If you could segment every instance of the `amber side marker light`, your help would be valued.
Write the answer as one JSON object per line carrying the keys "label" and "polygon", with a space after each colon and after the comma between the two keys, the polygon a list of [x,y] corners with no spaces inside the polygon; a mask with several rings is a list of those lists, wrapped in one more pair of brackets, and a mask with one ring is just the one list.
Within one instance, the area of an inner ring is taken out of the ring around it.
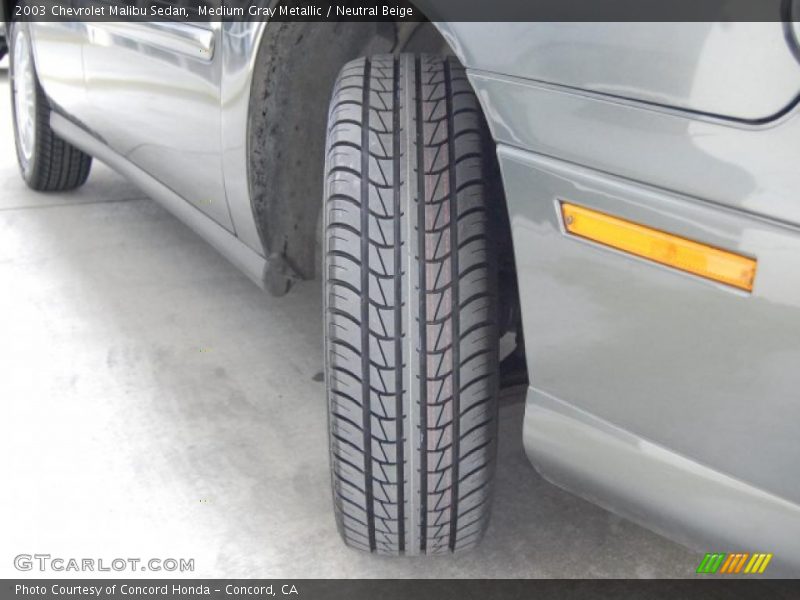
{"label": "amber side marker light", "polygon": [[570,234],[596,242],[645,259],[740,289],[751,292],[756,272],[757,260],[690,240],[566,202],[560,202],[565,229]]}

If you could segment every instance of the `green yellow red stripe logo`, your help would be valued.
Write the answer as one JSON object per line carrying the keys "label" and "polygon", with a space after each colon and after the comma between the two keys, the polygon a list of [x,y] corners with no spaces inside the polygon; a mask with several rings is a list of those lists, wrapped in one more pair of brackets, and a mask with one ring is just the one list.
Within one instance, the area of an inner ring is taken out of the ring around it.
{"label": "green yellow red stripe logo", "polygon": [[773,556],[772,553],[706,553],[696,571],[699,574],[760,574],[764,573]]}

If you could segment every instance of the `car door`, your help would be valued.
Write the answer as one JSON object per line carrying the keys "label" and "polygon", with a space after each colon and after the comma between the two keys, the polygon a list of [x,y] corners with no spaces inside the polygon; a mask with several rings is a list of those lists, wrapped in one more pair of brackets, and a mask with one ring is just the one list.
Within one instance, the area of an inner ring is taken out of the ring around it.
{"label": "car door", "polygon": [[[106,22],[86,23],[87,33],[83,54],[85,85],[91,113],[87,118],[92,130],[114,150],[170,188],[230,231],[234,230],[226,199],[221,158],[221,95],[222,63],[219,22],[162,21],[158,22]],[[155,3],[151,0],[139,0],[136,5],[145,7]],[[80,0],[84,3],[98,0]]]}

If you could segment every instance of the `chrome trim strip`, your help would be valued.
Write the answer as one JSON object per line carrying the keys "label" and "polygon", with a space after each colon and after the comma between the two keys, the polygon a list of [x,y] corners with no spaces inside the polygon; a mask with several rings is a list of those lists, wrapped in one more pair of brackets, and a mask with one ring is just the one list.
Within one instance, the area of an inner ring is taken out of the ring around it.
{"label": "chrome trim strip", "polygon": [[101,45],[111,45],[113,37],[122,38],[138,43],[176,53],[207,62],[213,59],[215,49],[214,34],[212,30],[185,23],[159,22],[135,23],[113,22],[92,22],[86,24],[90,41],[94,44]]}

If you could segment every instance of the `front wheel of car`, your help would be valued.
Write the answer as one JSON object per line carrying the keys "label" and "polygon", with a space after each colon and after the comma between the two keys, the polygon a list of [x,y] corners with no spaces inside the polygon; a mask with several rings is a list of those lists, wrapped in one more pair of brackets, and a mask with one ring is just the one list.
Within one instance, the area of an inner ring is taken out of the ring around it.
{"label": "front wheel of car", "polygon": [[497,440],[498,328],[496,261],[487,177],[490,143],[480,108],[462,67],[452,58],[402,55],[355,60],[343,68],[334,87],[328,122],[324,211],[324,320],[333,494],[338,528],[347,545],[367,551],[392,555],[440,554],[467,549],[479,542],[488,523]]}
{"label": "front wheel of car", "polygon": [[29,28],[25,23],[14,23],[9,31],[11,100],[16,150],[22,177],[30,188],[40,191],[60,191],[73,189],[83,184],[88,177],[91,165],[91,157],[62,139],[50,128],[51,107],[37,77]]}

